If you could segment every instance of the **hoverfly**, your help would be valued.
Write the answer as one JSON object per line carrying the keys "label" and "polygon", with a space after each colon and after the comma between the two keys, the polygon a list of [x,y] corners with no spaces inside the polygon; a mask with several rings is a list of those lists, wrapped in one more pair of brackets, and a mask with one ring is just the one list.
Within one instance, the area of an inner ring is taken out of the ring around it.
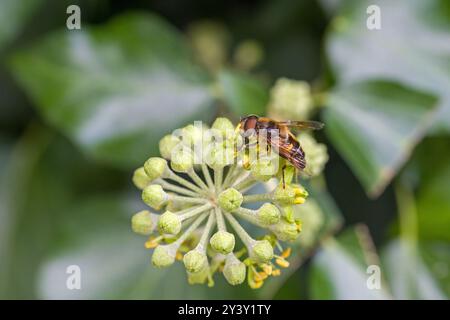
{"label": "hoverfly", "polygon": [[[323,128],[324,124],[316,121],[294,121],[296,120],[278,121],[264,117],[259,117],[255,115],[250,115],[241,119],[237,127],[244,139],[243,147],[249,148],[251,136],[252,134],[258,138],[260,130],[266,130],[267,147],[272,146],[281,157],[285,159],[294,166],[297,170],[304,170],[306,166],[305,153],[299,142],[290,130],[290,128],[319,130]],[[284,168],[283,166],[283,181],[284,179]],[[247,133],[251,131],[251,135]]]}

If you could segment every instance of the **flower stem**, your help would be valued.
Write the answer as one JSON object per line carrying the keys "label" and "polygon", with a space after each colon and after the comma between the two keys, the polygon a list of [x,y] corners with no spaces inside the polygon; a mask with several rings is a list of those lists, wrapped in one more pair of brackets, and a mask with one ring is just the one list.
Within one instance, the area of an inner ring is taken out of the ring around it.
{"label": "flower stem", "polygon": [[230,167],[223,182],[223,187],[224,189],[227,188],[227,187],[231,181],[234,174],[236,170],[237,167],[238,166],[234,165]]}
{"label": "flower stem", "polygon": [[215,208],[215,212],[217,223],[217,227],[219,231],[226,231],[226,226],[225,221],[223,215],[221,211],[218,207]]}
{"label": "flower stem", "polygon": [[221,189],[223,174],[223,168],[214,168],[214,181],[216,193],[218,193],[222,190]]}
{"label": "flower stem", "polygon": [[249,248],[250,248],[255,241],[245,230],[233,216],[229,213],[228,212],[224,212],[224,214],[227,219],[244,244]]}
{"label": "flower stem", "polygon": [[169,199],[173,201],[177,201],[187,203],[200,203],[200,204],[208,202],[208,200],[203,198],[193,197],[189,197],[174,195],[170,194],[169,197]]}
{"label": "flower stem", "polygon": [[238,190],[242,190],[249,187],[256,182],[253,177],[254,176],[249,175],[234,186],[234,188]]}
{"label": "flower stem", "polygon": [[257,202],[266,201],[271,201],[273,196],[272,197],[272,193],[266,193],[262,194],[246,195],[245,195],[243,199],[243,203]]}
{"label": "flower stem", "polygon": [[197,205],[199,206],[194,206],[174,212],[176,214],[181,215],[191,211],[198,208],[202,207],[202,205]]}
{"label": "flower stem", "polygon": [[231,185],[232,187],[249,177],[252,174],[249,172],[244,170],[243,172],[240,172],[236,174],[235,175],[230,183],[230,187]]}
{"label": "flower stem", "polygon": [[171,171],[170,172],[168,178],[174,181],[175,181],[191,190],[196,192],[200,194],[204,194],[205,193],[202,189],[183,178],[179,176]]}
{"label": "flower stem", "polygon": [[205,213],[197,218],[185,231],[174,243],[176,243],[176,246],[180,246],[189,236],[192,232],[198,228],[198,227],[206,217],[208,215]]}
{"label": "flower stem", "polygon": [[200,252],[206,253],[207,246],[210,233],[214,224],[215,220],[215,215],[211,212],[209,215],[209,217],[206,225],[202,235],[200,239],[196,249],[202,251]]}
{"label": "flower stem", "polygon": [[194,182],[201,188],[205,190],[209,190],[208,186],[204,183],[204,182],[198,175],[195,171],[196,170],[192,169],[187,172],[187,173]]}
{"label": "flower stem", "polygon": [[187,196],[197,197],[200,195],[197,193],[192,191],[185,188],[174,185],[168,182],[161,179],[158,179],[154,182],[160,185],[165,189],[169,191],[173,191]]}
{"label": "flower stem", "polygon": [[205,179],[210,190],[211,191],[215,190],[214,189],[214,184],[211,177],[210,173],[206,164],[202,163],[201,166],[202,172]]}
{"label": "flower stem", "polygon": [[180,216],[180,217],[182,221],[195,216],[211,208],[213,204],[207,203],[202,206],[197,207],[192,210],[185,213]]}
{"label": "flower stem", "polygon": [[241,207],[240,207],[234,211],[236,213],[242,216],[247,216],[251,218],[257,218],[256,216],[256,212],[253,210]]}
{"label": "flower stem", "polygon": [[[254,214],[253,212],[247,212],[245,211],[237,210],[234,212],[240,216],[240,217],[257,226],[262,227],[266,227],[259,222],[257,218]],[[241,209],[249,210],[250,209],[240,208]],[[270,225],[269,227],[266,228],[270,228]]]}

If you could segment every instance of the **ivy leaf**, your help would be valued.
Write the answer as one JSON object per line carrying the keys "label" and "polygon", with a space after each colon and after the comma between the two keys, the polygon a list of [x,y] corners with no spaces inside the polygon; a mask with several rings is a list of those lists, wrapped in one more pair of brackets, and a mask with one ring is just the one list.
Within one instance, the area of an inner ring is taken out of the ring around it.
{"label": "ivy leaf", "polygon": [[[2,263],[0,270],[0,298],[30,298],[30,294],[25,295],[24,292],[29,291],[34,275],[33,265],[39,260],[39,249],[41,244],[47,242],[48,226],[46,220],[53,206],[60,204],[59,199],[53,199],[45,211],[41,211],[42,197],[31,197],[30,191],[35,183],[39,183],[40,196],[45,192],[51,193],[53,197],[61,195],[63,188],[54,189],[52,184],[43,183],[36,174],[36,167],[43,152],[46,148],[50,139],[48,132],[37,127],[33,127],[28,129],[18,143],[8,149],[8,155],[2,155],[2,167],[0,185],[0,259]],[[31,255],[29,251],[29,238],[22,236],[25,235],[33,239],[34,250]],[[28,263],[18,266],[17,261],[25,258]],[[33,211],[27,205],[30,198],[33,203]],[[43,231],[41,235],[35,238],[37,230]]]}
{"label": "ivy leaf", "polygon": [[417,214],[420,240],[450,242],[450,235],[448,231],[450,228],[450,141],[447,136],[438,137],[428,138],[418,149],[414,160],[409,167],[412,176],[417,178]]}
{"label": "ivy leaf", "polygon": [[251,114],[264,115],[266,107],[269,97],[267,89],[256,79],[248,75],[229,70],[225,70],[220,73],[218,77],[219,84],[221,87],[223,98],[236,116],[245,116]]}
{"label": "ivy leaf", "polygon": [[430,95],[392,82],[380,81],[367,81],[338,87],[333,90],[329,96],[328,105],[324,113],[325,129],[328,136],[342,156],[348,163],[368,194],[373,197],[377,196],[382,193],[384,189],[409,157],[414,147],[421,139],[431,123],[436,99]]}
{"label": "ivy leaf", "polygon": [[428,267],[428,269],[439,286],[442,291],[446,294],[447,298],[450,297],[450,274],[449,270],[450,262],[450,247],[448,243],[442,242],[425,242],[420,245],[420,251],[424,262]]}
{"label": "ivy leaf", "polygon": [[[400,0],[396,1],[382,0],[346,1],[340,13],[333,22],[326,43],[326,49],[332,69],[339,84],[343,85],[371,79],[388,79],[421,91],[428,91],[439,97],[439,112],[437,124],[432,128],[435,132],[439,131],[450,132],[450,61],[450,6],[448,1],[442,0],[423,1],[419,0]],[[370,15],[365,12],[370,5],[378,5],[380,12],[381,30],[369,30],[365,24]]]}
{"label": "ivy leaf", "polygon": [[28,49],[14,55],[11,62],[11,68],[16,78],[36,104],[42,116],[50,123],[75,141],[83,150],[97,158],[120,167],[131,168],[143,162],[155,149],[160,137],[181,125],[193,120],[208,120],[215,110],[211,107],[212,97],[209,91],[209,81],[204,72],[193,64],[191,55],[180,34],[157,16],[140,13],[128,13],[115,18],[104,25],[78,30],[55,33]]}
{"label": "ivy leaf", "polygon": [[383,255],[384,259],[385,270],[389,279],[393,295],[397,299],[445,299],[445,295],[439,287],[438,283],[429,270],[427,266],[423,261],[419,250],[415,248],[406,240],[398,239],[393,241],[386,247]]}
{"label": "ivy leaf", "polygon": [[360,247],[357,237],[353,234],[353,230],[348,230],[337,239],[331,238],[324,241],[322,247],[318,253],[314,258],[310,273],[311,298],[316,299],[335,299],[339,300],[358,299],[388,299],[389,295],[383,285],[380,290],[369,289],[367,282],[371,274],[366,272],[368,266],[362,257],[365,249]]}

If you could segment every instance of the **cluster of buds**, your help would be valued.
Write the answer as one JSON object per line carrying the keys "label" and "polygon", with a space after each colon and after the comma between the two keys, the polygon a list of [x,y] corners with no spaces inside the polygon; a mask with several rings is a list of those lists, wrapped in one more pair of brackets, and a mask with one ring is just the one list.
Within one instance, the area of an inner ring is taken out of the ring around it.
{"label": "cluster of buds", "polygon": [[269,110],[269,116],[277,120],[288,119],[306,120],[310,117],[314,107],[314,103],[310,85],[304,81],[298,81],[280,77],[272,88],[270,94],[270,100],[268,108]]}
{"label": "cluster of buds", "polygon": [[[134,173],[133,182],[142,192],[142,200],[154,211],[144,210],[137,213],[132,217],[132,231],[149,237],[145,244],[146,248],[154,249],[151,260],[153,265],[159,268],[168,267],[178,259],[184,263],[189,283],[206,283],[212,287],[214,273],[221,272],[230,285],[238,285],[246,280],[251,288],[260,288],[267,277],[280,275],[281,269],[289,266],[288,258],[291,251],[284,242],[294,242],[301,232],[302,222],[294,217],[294,208],[305,203],[308,193],[301,185],[295,182],[295,169],[275,152],[263,157],[249,158],[249,153],[242,152],[242,136],[227,118],[217,118],[210,128],[203,125],[189,125],[162,138],[159,145],[161,157],[151,157]],[[265,235],[256,239],[240,224],[243,220],[265,230]],[[268,191],[263,193],[254,193],[255,189]],[[254,188],[259,184],[264,184],[264,188]]]}

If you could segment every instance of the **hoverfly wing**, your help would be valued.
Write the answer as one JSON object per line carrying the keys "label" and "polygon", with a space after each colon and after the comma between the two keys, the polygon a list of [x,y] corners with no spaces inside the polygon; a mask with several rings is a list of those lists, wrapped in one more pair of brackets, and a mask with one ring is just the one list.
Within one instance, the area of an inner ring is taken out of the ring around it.
{"label": "hoverfly wing", "polygon": [[306,163],[304,153],[297,140],[293,136],[289,138],[289,142],[287,142],[282,139],[276,138],[278,139],[270,139],[269,142],[278,154],[282,157],[286,159],[295,167],[300,170],[305,169]]}
{"label": "hoverfly wing", "polygon": [[321,122],[315,121],[301,121],[291,120],[288,120],[284,121],[278,121],[277,123],[280,125],[284,125],[293,128],[306,129],[319,130],[323,128],[324,126],[325,125]]}
{"label": "hoverfly wing", "polygon": [[303,152],[299,152],[299,151],[294,152],[292,145],[281,143],[278,147],[279,154],[286,159],[296,168],[300,170],[301,170],[305,169],[306,165],[306,163]]}

